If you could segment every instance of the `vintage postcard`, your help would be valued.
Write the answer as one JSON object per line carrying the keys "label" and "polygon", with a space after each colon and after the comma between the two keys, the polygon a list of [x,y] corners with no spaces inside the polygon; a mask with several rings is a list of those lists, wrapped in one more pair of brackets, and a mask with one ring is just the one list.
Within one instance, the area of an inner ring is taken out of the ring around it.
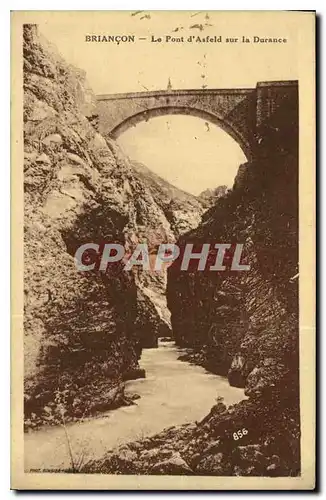
{"label": "vintage postcard", "polygon": [[12,489],[184,490],[310,490],[315,488],[315,267],[315,16],[314,12],[251,11],[15,11],[12,20]]}

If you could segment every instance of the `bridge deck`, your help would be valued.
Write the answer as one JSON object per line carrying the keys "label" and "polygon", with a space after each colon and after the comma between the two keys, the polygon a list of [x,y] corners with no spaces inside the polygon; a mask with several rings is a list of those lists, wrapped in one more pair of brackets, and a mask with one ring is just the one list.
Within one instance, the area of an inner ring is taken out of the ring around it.
{"label": "bridge deck", "polygon": [[274,81],[258,82],[256,88],[245,88],[213,89],[191,89],[169,90],[146,91],[140,92],[121,93],[109,94],[101,94],[96,96],[98,100],[108,100],[127,99],[136,98],[153,97],[173,95],[175,96],[190,95],[206,95],[210,94],[229,95],[251,94],[257,87],[298,86],[298,80],[290,80],[288,81]]}

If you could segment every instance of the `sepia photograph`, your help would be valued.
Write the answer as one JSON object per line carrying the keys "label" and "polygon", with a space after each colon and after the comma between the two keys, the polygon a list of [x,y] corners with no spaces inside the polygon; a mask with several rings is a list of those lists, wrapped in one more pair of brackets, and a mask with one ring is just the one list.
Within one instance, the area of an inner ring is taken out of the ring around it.
{"label": "sepia photograph", "polygon": [[14,198],[12,352],[17,364],[12,368],[12,487],[16,489],[313,489],[315,468],[314,379],[314,85],[315,14],[311,12],[127,11],[12,12],[12,162]]}

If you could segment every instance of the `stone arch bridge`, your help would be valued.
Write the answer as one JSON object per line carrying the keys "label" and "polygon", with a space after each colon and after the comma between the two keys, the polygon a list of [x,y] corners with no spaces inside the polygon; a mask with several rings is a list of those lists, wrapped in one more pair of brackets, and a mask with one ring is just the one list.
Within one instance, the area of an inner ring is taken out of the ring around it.
{"label": "stone arch bridge", "polygon": [[[99,128],[101,133],[109,135],[113,138],[117,138],[125,130],[141,121],[150,119],[151,117],[170,114],[180,114],[197,116],[219,126],[232,136],[240,146],[249,160],[255,156],[255,152],[259,129],[267,123],[279,109],[288,106],[297,106],[298,81],[274,81],[272,82],[258,82],[256,88],[244,89],[166,90],[106,95],[97,95],[97,112],[99,116]],[[284,112],[280,116],[284,119]],[[282,128],[282,122],[278,125]]]}

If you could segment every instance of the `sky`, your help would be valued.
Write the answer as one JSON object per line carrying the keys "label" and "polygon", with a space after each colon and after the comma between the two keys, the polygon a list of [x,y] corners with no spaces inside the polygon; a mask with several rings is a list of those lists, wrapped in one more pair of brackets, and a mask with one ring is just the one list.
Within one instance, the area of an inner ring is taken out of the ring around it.
{"label": "sky", "polygon": [[[56,46],[66,61],[86,71],[88,81],[96,94],[104,94],[166,89],[169,79],[174,89],[220,88],[254,88],[258,81],[298,79],[298,71],[295,50],[300,33],[296,31],[296,22],[290,17],[269,12],[267,17],[263,12],[255,12],[255,19],[241,16],[236,12],[217,12],[157,11],[134,13],[123,11],[113,12],[97,12],[88,11],[68,13],[50,13],[47,20],[42,19],[39,28],[42,34]],[[166,117],[153,118],[130,129],[120,136],[119,143],[128,156],[143,163],[160,175],[181,188],[197,194],[208,187],[212,188],[222,184],[232,185],[238,166],[246,159],[237,143],[218,127],[210,124],[209,132],[203,119],[175,115]],[[85,42],[86,35],[122,35],[136,35],[137,43],[121,44]],[[191,35],[202,36],[222,36],[223,43],[174,43],[165,41],[165,35],[187,38]],[[287,43],[279,44],[225,43],[228,36],[240,39],[244,37],[287,37]],[[163,43],[151,42],[152,37],[163,39]],[[141,42],[138,37],[147,37]]]}

